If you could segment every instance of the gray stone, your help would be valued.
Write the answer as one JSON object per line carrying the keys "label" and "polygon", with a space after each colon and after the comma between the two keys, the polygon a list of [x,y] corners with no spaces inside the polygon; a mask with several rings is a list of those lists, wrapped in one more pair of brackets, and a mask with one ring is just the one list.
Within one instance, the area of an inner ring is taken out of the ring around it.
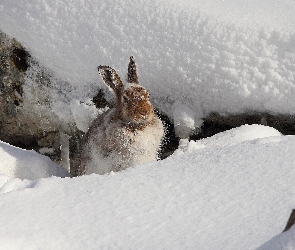
{"label": "gray stone", "polygon": [[[51,106],[52,102],[50,94],[53,87],[50,79],[50,75],[32,59],[29,53],[14,39],[10,38],[0,31],[0,126],[0,140],[7,142],[12,145],[26,149],[33,149],[37,151],[41,148],[53,149],[54,153],[51,153],[50,157],[58,163],[61,161],[60,153],[61,153],[60,133],[72,135],[76,133],[77,129],[74,123],[67,123],[63,121],[52,111]],[[44,152],[50,151],[40,150]]]}
{"label": "gray stone", "polygon": [[293,209],[290,216],[286,226],[283,232],[288,231],[293,225],[294,227],[295,221],[295,209]]}

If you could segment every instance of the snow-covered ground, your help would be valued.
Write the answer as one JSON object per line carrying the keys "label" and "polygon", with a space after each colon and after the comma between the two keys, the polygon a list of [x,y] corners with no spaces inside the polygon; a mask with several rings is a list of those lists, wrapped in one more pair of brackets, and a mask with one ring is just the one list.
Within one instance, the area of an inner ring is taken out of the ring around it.
{"label": "snow-covered ground", "polygon": [[[4,174],[9,177],[13,177],[21,179],[35,180],[41,178],[45,178],[53,176],[51,175],[57,176],[64,177],[69,175],[64,169],[54,163],[47,157],[39,154],[33,150],[29,151],[14,147],[6,143],[0,141],[0,174]],[[41,151],[42,153],[50,151],[50,149],[43,148]]]}
{"label": "snow-covered ground", "polygon": [[[0,249],[205,249],[226,249],[255,249],[281,232],[284,228],[295,202],[294,178],[295,174],[294,161],[295,136],[282,136],[274,129],[260,125],[246,125],[203,140],[202,147],[197,143],[190,142],[187,146],[184,140],[180,149],[172,156],[164,160],[128,169],[124,171],[107,175],[93,175],[74,178],[59,178],[55,177],[31,181],[5,177],[1,179],[0,195]],[[284,233],[284,239],[292,242],[293,233]],[[272,240],[278,244],[282,237]]]}
{"label": "snow-covered ground", "polygon": [[[282,136],[278,131],[264,126],[254,125],[240,127],[197,142],[182,140],[179,149],[167,159],[103,176],[93,175],[74,178],[48,177],[52,175],[64,176],[60,168],[36,153],[14,148],[4,143],[0,143],[0,249],[226,249],[270,249],[289,249],[294,247],[294,228],[280,235],[295,204],[295,189],[294,184],[295,136]],[[87,102],[97,87],[105,88],[98,75],[96,67],[102,63],[115,67],[121,77],[125,75],[129,56],[134,55],[137,61],[141,82],[150,92],[156,106],[174,120],[184,138],[194,126],[200,126],[204,117],[213,111],[223,114],[231,114],[252,111],[295,115],[295,34],[295,2],[290,0],[275,1],[271,0],[217,0],[158,0],[142,1],[46,0],[0,0],[0,29],[20,41],[40,64],[49,70],[56,83],[61,82],[66,83],[51,91],[54,98],[53,112],[67,121],[75,120],[79,128],[85,131],[88,123],[93,117],[83,112],[98,113],[91,105],[83,106],[79,101]],[[29,74],[26,85],[31,86]],[[73,88],[68,95],[69,84]],[[35,69],[30,69],[28,73],[33,74]]]}

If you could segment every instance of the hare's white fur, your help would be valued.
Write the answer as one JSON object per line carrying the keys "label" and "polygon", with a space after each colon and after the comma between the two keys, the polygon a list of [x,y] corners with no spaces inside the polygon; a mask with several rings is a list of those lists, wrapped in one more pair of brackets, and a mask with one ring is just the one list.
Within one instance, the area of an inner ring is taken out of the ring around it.
{"label": "hare's white fur", "polygon": [[[129,83],[122,87],[122,83],[120,82],[122,89],[118,90],[115,82],[110,84],[106,82],[111,82],[115,78],[119,78],[117,75],[110,77],[110,72],[114,73],[114,69],[108,68],[107,70],[111,69],[112,71],[107,72],[104,79],[106,83],[112,87],[116,94],[117,98],[117,104],[115,108],[109,110],[105,113],[100,115],[96,118],[83,138],[81,145],[81,149],[76,168],[73,172],[74,175],[91,174],[91,173],[104,174],[114,171],[119,171],[134,165],[153,161],[157,159],[157,152],[160,146],[164,131],[161,120],[154,114],[153,107],[149,100],[147,90],[137,83]],[[124,95],[130,98],[127,105],[122,100]],[[132,69],[136,70],[133,58],[131,57],[132,63],[134,64]],[[137,80],[137,71],[136,75],[129,78]],[[105,68],[108,66],[101,66]]]}

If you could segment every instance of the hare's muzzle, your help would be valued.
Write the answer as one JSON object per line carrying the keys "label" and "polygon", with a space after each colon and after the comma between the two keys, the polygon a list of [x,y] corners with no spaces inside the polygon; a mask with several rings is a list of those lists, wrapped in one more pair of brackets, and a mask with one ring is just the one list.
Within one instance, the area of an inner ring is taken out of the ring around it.
{"label": "hare's muzzle", "polygon": [[153,107],[151,103],[149,101],[145,100],[140,100],[142,101],[134,102],[133,103],[131,107],[129,107],[129,115],[132,121],[136,123],[143,123],[147,122],[151,120],[153,115]]}

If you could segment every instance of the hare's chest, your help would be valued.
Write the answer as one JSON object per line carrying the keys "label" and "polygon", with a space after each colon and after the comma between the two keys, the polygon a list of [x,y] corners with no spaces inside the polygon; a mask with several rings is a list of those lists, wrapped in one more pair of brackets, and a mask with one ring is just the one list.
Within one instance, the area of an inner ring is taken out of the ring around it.
{"label": "hare's chest", "polygon": [[153,124],[153,126],[148,126],[143,129],[144,130],[139,130],[134,133],[133,142],[131,146],[131,151],[133,151],[137,158],[137,163],[140,163],[152,161],[157,159],[157,152],[160,146],[162,137],[164,132],[163,131],[162,123],[160,121],[157,123]]}
{"label": "hare's chest", "polygon": [[110,128],[105,130],[106,132],[104,141],[108,141],[105,146],[105,151],[110,152],[116,152],[120,155],[124,156],[140,158],[140,157],[144,158],[147,156],[154,160],[156,159],[156,155],[160,142],[163,133],[155,133],[156,130],[149,126],[145,127],[146,128],[133,130],[131,129],[118,129],[118,126],[115,130]]}
{"label": "hare's chest", "polygon": [[143,130],[144,131],[139,131],[135,132],[133,140],[133,147],[136,148],[140,149],[143,152],[148,152],[152,149],[154,148],[153,152],[154,151],[157,149],[157,138],[152,132],[151,128],[148,127]]}
{"label": "hare's chest", "polygon": [[134,165],[153,161],[157,159],[157,152],[159,148],[164,131],[161,121],[156,120],[153,124],[142,129],[132,130],[125,127],[119,127],[123,124],[118,123],[113,126],[107,126],[107,123],[102,123],[91,130],[91,132],[94,136],[90,137],[90,143],[88,145],[90,161],[87,168],[87,173],[93,173],[93,172],[101,174],[107,173],[111,171],[119,171]]}

